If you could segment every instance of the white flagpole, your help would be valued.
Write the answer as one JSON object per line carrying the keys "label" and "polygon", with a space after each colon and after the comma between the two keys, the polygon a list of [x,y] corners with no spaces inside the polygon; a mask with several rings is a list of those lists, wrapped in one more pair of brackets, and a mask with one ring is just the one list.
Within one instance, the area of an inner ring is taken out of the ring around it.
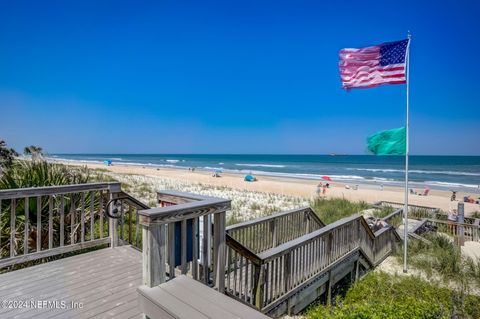
{"label": "white flagpole", "polygon": [[408,269],[407,262],[408,232],[408,191],[409,193],[408,184],[409,155],[409,74],[410,72],[409,68],[410,52],[410,47],[411,35],[408,31],[408,41],[406,53],[406,140],[405,163],[405,192],[404,215],[404,261],[403,272],[407,273]]}

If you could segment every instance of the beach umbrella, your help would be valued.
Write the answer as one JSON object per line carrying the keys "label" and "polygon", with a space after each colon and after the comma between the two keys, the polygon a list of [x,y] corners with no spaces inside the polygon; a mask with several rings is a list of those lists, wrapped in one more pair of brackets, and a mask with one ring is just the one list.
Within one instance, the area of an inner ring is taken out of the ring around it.
{"label": "beach umbrella", "polygon": [[324,180],[328,181],[332,181],[331,177],[327,176],[322,176],[321,178]]}

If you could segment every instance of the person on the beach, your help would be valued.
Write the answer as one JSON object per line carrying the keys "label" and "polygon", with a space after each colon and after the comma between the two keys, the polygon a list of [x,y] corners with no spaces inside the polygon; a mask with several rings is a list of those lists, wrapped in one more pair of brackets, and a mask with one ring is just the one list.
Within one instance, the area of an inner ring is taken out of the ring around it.
{"label": "person on the beach", "polygon": [[457,209],[454,209],[450,210],[447,216],[447,217],[449,228],[453,233],[455,236],[456,232],[456,228],[455,223],[457,222],[458,212],[457,214]]}
{"label": "person on the beach", "polygon": [[383,191],[383,187],[384,187],[382,183],[380,186],[380,190]]}
{"label": "person on the beach", "polygon": [[317,185],[316,192],[317,196],[320,196],[322,187],[323,187],[322,182],[321,182]]}
{"label": "person on the beach", "polygon": [[322,194],[325,198],[326,196],[326,192],[327,186],[325,185],[323,185],[322,190]]}
{"label": "person on the beach", "polygon": [[456,201],[456,191],[452,191],[451,200],[452,201]]}

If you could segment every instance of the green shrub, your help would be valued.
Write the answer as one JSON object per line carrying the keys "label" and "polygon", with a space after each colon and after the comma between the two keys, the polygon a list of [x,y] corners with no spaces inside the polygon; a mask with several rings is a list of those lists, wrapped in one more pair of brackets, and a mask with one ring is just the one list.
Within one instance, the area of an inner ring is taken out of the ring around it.
{"label": "green shrub", "polygon": [[[408,246],[408,261],[410,265],[423,271],[430,276],[435,272],[445,281],[451,281],[458,286],[475,284],[480,285],[480,259],[476,260],[462,256],[460,247],[456,246],[451,239],[444,235],[432,233],[425,236],[432,244],[427,244],[421,241],[414,240],[410,240]],[[398,250],[396,254],[399,260],[403,260],[402,250]]]}
{"label": "green shrub", "polygon": [[475,218],[480,219],[480,211],[476,211],[472,213],[470,217],[473,218]]}
{"label": "green shrub", "polygon": [[454,291],[435,285],[416,277],[408,276],[394,276],[381,272],[372,272],[348,290],[344,298],[337,301],[335,306],[316,305],[307,311],[306,317],[310,319],[324,318],[328,319],[333,318],[347,319],[354,318],[392,318],[421,318],[425,319],[434,318],[480,318],[479,296],[460,296]]}
{"label": "green shrub", "polygon": [[7,189],[33,187],[86,183],[90,181],[90,174],[87,168],[77,168],[73,169],[64,165],[49,163],[45,161],[15,161],[8,170],[6,170],[0,179],[0,189]]}
{"label": "green shrub", "polygon": [[329,224],[338,220],[358,213],[363,210],[370,208],[369,204],[363,201],[359,202],[354,202],[344,199],[339,198],[331,199],[315,198],[311,203],[311,207],[317,214],[324,223]]}
{"label": "green shrub", "polygon": [[382,206],[382,207],[373,211],[373,216],[379,218],[383,218],[394,212],[396,210],[391,206]]}

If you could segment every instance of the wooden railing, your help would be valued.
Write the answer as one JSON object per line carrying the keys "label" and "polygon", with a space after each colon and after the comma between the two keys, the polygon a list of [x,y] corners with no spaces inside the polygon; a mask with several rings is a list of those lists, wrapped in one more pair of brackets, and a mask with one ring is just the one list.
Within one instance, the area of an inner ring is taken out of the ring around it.
{"label": "wooden railing", "polygon": [[268,312],[286,299],[300,290],[312,280],[318,277],[352,254],[361,253],[367,261],[373,266],[377,265],[392,252],[396,234],[393,227],[385,227],[374,234],[362,216],[355,216],[345,218],[309,233],[257,254],[252,250],[241,245],[238,241],[227,234],[227,262],[226,291],[230,296],[256,307],[264,312]]}
{"label": "wooden railing", "polygon": [[380,219],[383,221],[391,225],[394,225],[394,222],[396,219],[403,218],[403,208],[398,208],[388,215]]}
{"label": "wooden railing", "polygon": [[[418,224],[416,228],[409,230],[409,235],[416,239],[425,240],[417,236],[414,234],[419,234],[419,230],[425,226],[436,226],[437,232],[441,232],[454,237],[462,237],[466,241],[480,241],[480,219],[468,217],[464,217],[464,223],[448,221],[446,214],[442,214],[440,210],[432,207],[413,205],[409,205],[409,218],[423,221]],[[375,204],[378,207],[386,206],[401,207],[382,219],[391,225],[394,218],[403,218],[403,204],[383,201]]]}
{"label": "wooden railing", "polygon": [[[139,211],[139,222],[142,228],[143,278],[143,284],[151,288],[175,277],[176,273],[189,274],[194,278],[223,292],[225,288],[225,230],[226,212],[230,207],[230,200],[185,193],[164,191],[157,194],[161,207]],[[178,251],[175,247],[180,247],[180,256],[176,256]]]}
{"label": "wooden railing", "polygon": [[[413,212],[413,214],[409,212],[409,217],[416,219],[425,219],[423,218],[430,219],[434,219],[444,221],[446,222],[448,220],[448,216],[447,214],[443,214],[439,212],[435,214],[422,214],[422,212]],[[464,217],[464,220],[465,224],[475,225],[479,225],[480,219],[468,217]]]}
{"label": "wooden railing", "polygon": [[104,205],[111,199],[115,198],[121,194],[120,183],[93,183],[87,184],[0,190],[0,241],[0,268],[37,259],[44,258],[77,250],[107,244],[113,246],[117,245],[116,221],[104,216]]}
{"label": "wooden railing", "polygon": [[[387,201],[380,201],[375,203],[374,202],[374,206],[379,207],[391,207],[396,209],[400,208],[404,208],[404,204],[402,203]],[[421,211],[422,210],[434,214],[432,213],[436,213],[440,210],[437,208],[432,207],[417,205],[410,204],[408,205],[410,214],[410,211],[415,210]]]}
{"label": "wooden railing", "polygon": [[310,207],[295,209],[250,221],[244,222],[227,227],[227,233],[234,239],[255,253],[260,253],[267,250],[321,228],[324,224]]}
{"label": "wooden railing", "polygon": [[436,227],[437,231],[455,237],[462,237],[466,241],[473,241],[480,242],[480,226],[476,224],[458,223],[450,222],[442,220],[430,219],[426,219],[425,225],[427,225]]}
{"label": "wooden railing", "polygon": [[150,207],[129,194],[122,191],[119,195],[119,200],[121,203],[121,207],[122,211],[119,219],[117,223],[119,245],[131,245],[136,248],[140,250],[142,249],[142,237],[141,228],[139,222],[139,218],[138,211],[140,210],[149,209]]}
{"label": "wooden railing", "polygon": [[[409,218],[416,219],[420,220],[426,218],[441,220],[447,220],[447,214],[443,213],[441,209],[426,206],[416,205],[409,204]],[[391,207],[397,209],[403,209],[403,203],[392,202],[386,201],[381,201],[374,204],[375,207]],[[479,222],[479,219],[468,217],[464,218],[466,224],[474,224]]]}

